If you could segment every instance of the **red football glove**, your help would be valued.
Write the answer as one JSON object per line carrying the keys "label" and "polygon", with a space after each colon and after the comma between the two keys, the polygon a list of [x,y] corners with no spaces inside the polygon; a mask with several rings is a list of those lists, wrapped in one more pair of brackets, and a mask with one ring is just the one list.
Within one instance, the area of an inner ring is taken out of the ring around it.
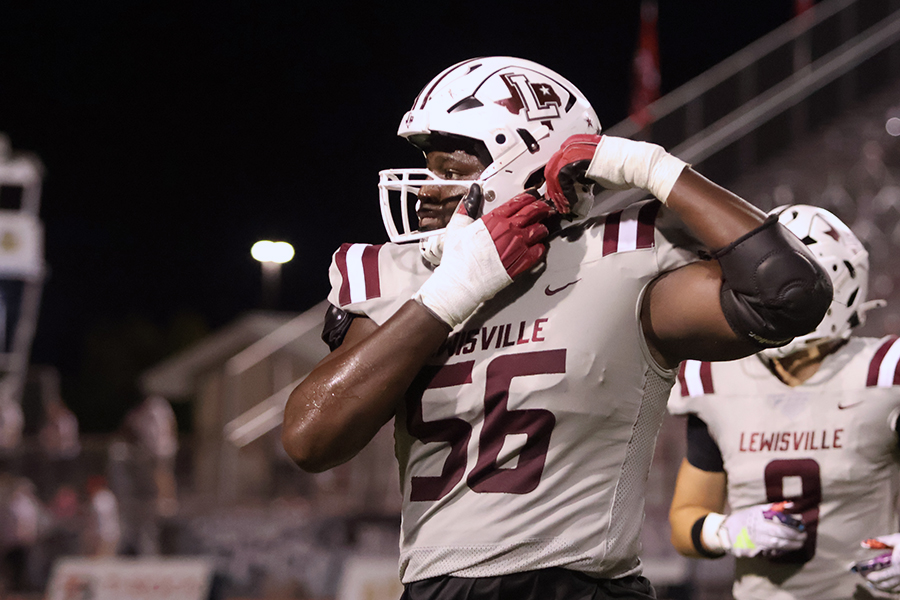
{"label": "red football glove", "polygon": [[578,134],[570,137],[563,143],[558,151],[552,155],[545,168],[545,177],[547,184],[547,195],[554,204],[558,212],[566,215],[579,200],[576,184],[589,185],[593,183],[585,175],[602,136],[593,134]]}
{"label": "red football glove", "polygon": [[[447,230],[441,263],[413,297],[428,309],[438,318],[453,328],[467,319],[478,307],[512,282],[514,278],[532,267],[546,255],[546,248],[541,242],[548,234],[547,227],[540,221],[552,213],[551,207],[531,194],[523,193],[474,222],[463,208],[452,218]],[[470,194],[476,200],[481,191],[477,184],[473,184]]]}
{"label": "red football glove", "polygon": [[548,235],[548,229],[541,221],[551,214],[551,207],[526,191],[481,218],[491,236],[502,263],[509,276],[513,278],[537,264],[546,255],[546,246],[540,242]]}

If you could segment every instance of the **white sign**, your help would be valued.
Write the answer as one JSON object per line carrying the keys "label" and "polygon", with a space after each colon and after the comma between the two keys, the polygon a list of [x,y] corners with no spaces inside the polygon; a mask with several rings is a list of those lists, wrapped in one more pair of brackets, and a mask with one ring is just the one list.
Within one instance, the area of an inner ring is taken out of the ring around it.
{"label": "white sign", "polygon": [[124,559],[116,558],[83,558],[73,557],[60,559],[54,566],[48,588],[47,600],[208,600],[214,571],[211,561],[193,557]]}
{"label": "white sign", "polygon": [[398,557],[382,557],[352,556],[345,562],[337,596],[337,600],[397,600],[404,591],[398,575]]}
{"label": "white sign", "polygon": [[42,224],[32,215],[25,212],[9,210],[0,210],[0,277],[15,277],[28,278],[38,276],[43,271],[43,257],[44,235]]}

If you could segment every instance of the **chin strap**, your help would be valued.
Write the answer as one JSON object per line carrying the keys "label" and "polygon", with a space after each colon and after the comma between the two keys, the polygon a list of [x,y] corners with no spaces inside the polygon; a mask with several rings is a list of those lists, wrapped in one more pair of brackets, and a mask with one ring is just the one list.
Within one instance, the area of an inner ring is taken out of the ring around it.
{"label": "chin strap", "polygon": [[[766,357],[761,354],[778,377],[789,386],[794,387],[802,384],[815,374],[824,358],[840,349],[848,342],[850,338],[832,338],[781,357]],[[807,369],[812,365],[816,365],[814,370]]]}
{"label": "chin strap", "polygon": [[439,266],[443,253],[444,240],[446,232],[441,233],[419,240],[419,245],[420,251],[424,259],[434,266]]}
{"label": "chin strap", "polygon": [[[770,363],[778,376],[783,382],[792,387],[800,386],[805,380],[786,368],[783,363],[783,358],[772,358]],[[807,366],[820,360],[822,356],[820,346],[816,345],[802,351],[807,354],[790,365],[793,370],[798,371]]]}

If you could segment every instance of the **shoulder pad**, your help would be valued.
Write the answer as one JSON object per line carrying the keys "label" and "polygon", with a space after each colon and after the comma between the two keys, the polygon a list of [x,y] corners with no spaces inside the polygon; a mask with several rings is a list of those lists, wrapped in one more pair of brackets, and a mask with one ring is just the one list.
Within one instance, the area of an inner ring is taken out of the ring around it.
{"label": "shoulder pad", "polygon": [[897,344],[898,336],[887,336],[876,351],[870,361],[867,372],[866,387],[890,387],[900,384],[900,371],[897,370],[900,363],[900,344]]}

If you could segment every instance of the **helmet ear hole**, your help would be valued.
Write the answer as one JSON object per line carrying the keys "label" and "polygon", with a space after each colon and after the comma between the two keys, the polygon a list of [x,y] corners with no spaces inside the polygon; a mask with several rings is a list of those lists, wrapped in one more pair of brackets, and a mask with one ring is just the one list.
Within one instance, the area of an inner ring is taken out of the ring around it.
{"label": "helmet ear hole", "polygon": [[856,271],[852,264],[849,261],[845,260],[843,262],[844,264],[847,268],[849,272],[851,278],[856,278]]}
{"label": "helmet ear hole", "polygon": [[851,294],[846,303],[848,307],[853,305],[859,291],[859,288],[856,288]]}
{"label": "helmet ear hole", "polygon": [[528,178],[525,183],[524,189],[528,189],[537,188],[544,183],[545,179],[544,174],[544,168],[542,167],[533,173]]}

